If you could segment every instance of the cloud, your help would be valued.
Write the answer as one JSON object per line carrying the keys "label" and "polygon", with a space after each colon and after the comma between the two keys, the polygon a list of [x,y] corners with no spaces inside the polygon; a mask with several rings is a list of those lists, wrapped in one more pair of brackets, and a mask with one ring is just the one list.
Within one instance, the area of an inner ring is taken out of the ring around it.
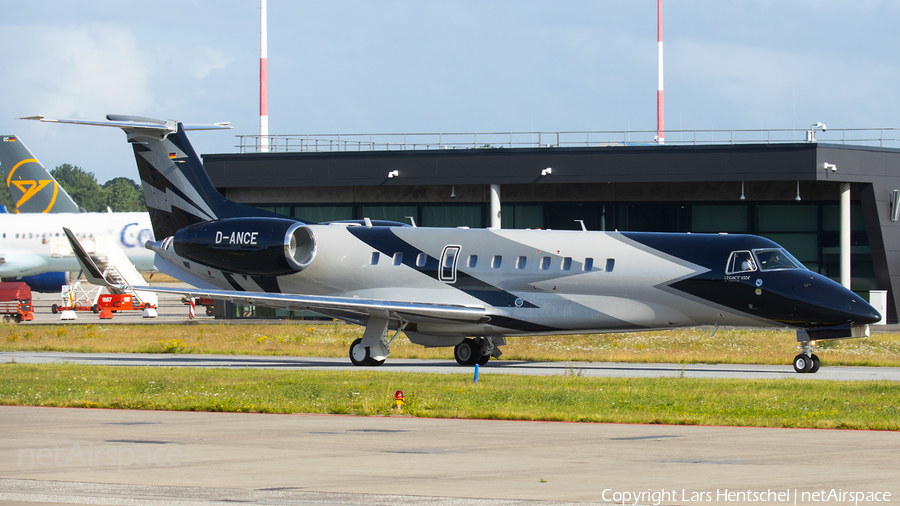
{"label": "cloud", "polygon": [[117,111],[138,114],[158,108],[160,103],[171,101],[170,89],[177,87],[185,92],[184,101],[189,100],[197,85],[214,71],[227,67],[233,61],[217,49],[201,46],[187,49],[144,47],[148,40],[140,40],[131,29],[111,24],[92,24],[76,26],[48,26],[6,27],[0,37],[6,47],[16,47],[18,51],[11,57],[7,54],[4,83],[0,85],[5,97],[24,97],[16,106],[28,114],[38,112],[59,117],[85,117]]}
{"label": "cloud", "polygon": [[676,87],[693,94],[697,102],[686,105],[687,109],[707,108],[724,103],[737,107],[747,116],[732,121],[773,124],[789,127],[791,114],[794,110],[806,120],[813,116],[832,125],[829,114],[839,115],[844,124],[833,127],[869,127],[893,124],[898,108],[898,103],[891,91],[900,78],[900,69],[885,63],[824,53],[760,48],[739,44],[680,39],[667,47],[667,90]]}
{"label": "cloud", "polygon": [[[14,55],[7,54],[3,96],[24,98],[17,105],[28,110],[63,116],[83,116],[101,108],[105,110],[134,110],[146,108],[155,96],[149,84],[149,69],[143,60],[136,38],[128,30],[112,26],[95,25],[86,27],[46,26],[8,27],[2,37],[6,47],[17,47]],[[11,45],[9,41],[20,41]]]}

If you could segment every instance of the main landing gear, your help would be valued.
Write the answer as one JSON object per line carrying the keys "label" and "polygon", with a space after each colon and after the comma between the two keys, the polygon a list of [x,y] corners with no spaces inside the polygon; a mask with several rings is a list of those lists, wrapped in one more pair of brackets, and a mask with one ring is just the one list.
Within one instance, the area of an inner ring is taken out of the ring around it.
{"label": "main landing gear", "polygon": [[[468,338],[454,348],[454,357],[459,364],[464,366],[479,365],[483,365],[487,364],[491,357],[499,358],[502,353],[498,347],[506,343],[504,338],[480,337],[478,338]],[[497,341],[502,340],[502,342]]]}
{"label": "main landing gear", "polygon": [[388,339],[389,325],[390,321],[387,317],[371,316],[366,326],[363,337],[354,341],[350,346],[349,355],[352,363],[356,366],[381,366],[389,354],[390,347],[408,323],[402,321],[392,338]]}
{"label": "main landing gear", "polygon": [[379,366],[384,363],[384,359],[378,360],[371,356],[370,348],[362,345],[363,340],[361,338],[354,340],[350,347],[349,354],[351,361],[355,366]]}
{"label": "main landing gear", "polygon": [[820,367],[820,360],[818,356],[813,353],[812,354],[814,342],[808,341],[801,341],[801,353],[796,356],[793,361],[794,370],[798,373],[814,373],[818,371]]}

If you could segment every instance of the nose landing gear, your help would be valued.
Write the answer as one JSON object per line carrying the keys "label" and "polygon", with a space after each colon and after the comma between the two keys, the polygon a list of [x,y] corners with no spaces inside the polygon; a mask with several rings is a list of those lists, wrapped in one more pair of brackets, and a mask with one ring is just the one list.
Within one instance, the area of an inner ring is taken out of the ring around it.
{"label": "nose landing gear", "polygon": [[820,360],[818,356],[812,353],[815,342],[813,341],[801,341],[801,346],[802,352],[795,357],[793,361],[793,368],[798,373],[814,373],[818,371],[820,367]]}

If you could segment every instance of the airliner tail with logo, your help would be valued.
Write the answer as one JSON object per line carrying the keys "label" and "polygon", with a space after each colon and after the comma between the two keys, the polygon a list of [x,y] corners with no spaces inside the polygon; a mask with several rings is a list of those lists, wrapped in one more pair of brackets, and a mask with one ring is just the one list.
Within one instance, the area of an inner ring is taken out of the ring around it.
{"label": "airliner tail with logo", "polygon": [[[401,331],[414,343],[429,347],[454,347],[456,361],[463,365],[484,364],[499,354],[508,337],[649,330],[702,326],[785,327],[795,329],[804,351],[793,359],[797,372],[815,372],[820,364],[812,349],[815,340],[864,336],[881,316],[862,298],[827,277],[808,270],[779,245],[763,237],[741,235],[445,228],[429,228],[364,220],[312,224],[229,201],[216,191],[179,122],[110,115],[106,121],[53,120],[35,116],[42,121],[122,127],[133,148],[156,239],[145,245],[157,254],[156,265],[160,270],[199,287],[195,290],[140,287],[149,290],[175,292],[294,310],[309,310],[365,327],[364,335],[349,346],[350,361],[359,366],[381,365]],[[101,273],[81,254],[86,272]]]}
{"label": "airliner tail with logo", "polygon": [[14,211],[21,213],[79,213],[79,207],[36,158],[18,137],[13,135],[0,136],[0,170],[8,188],[15,207]]}

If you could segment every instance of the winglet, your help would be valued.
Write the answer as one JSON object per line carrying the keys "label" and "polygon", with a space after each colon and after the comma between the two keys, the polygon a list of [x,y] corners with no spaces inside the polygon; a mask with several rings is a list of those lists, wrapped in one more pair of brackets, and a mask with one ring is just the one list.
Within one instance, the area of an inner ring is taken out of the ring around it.
{"label": "winglet", "polygon": [[65,227],[62,227],[65,233],[73,251],[88,281],[95,285],[109,287],[113,286],[103,277],[103,273],[89,256],[71,230]]}

